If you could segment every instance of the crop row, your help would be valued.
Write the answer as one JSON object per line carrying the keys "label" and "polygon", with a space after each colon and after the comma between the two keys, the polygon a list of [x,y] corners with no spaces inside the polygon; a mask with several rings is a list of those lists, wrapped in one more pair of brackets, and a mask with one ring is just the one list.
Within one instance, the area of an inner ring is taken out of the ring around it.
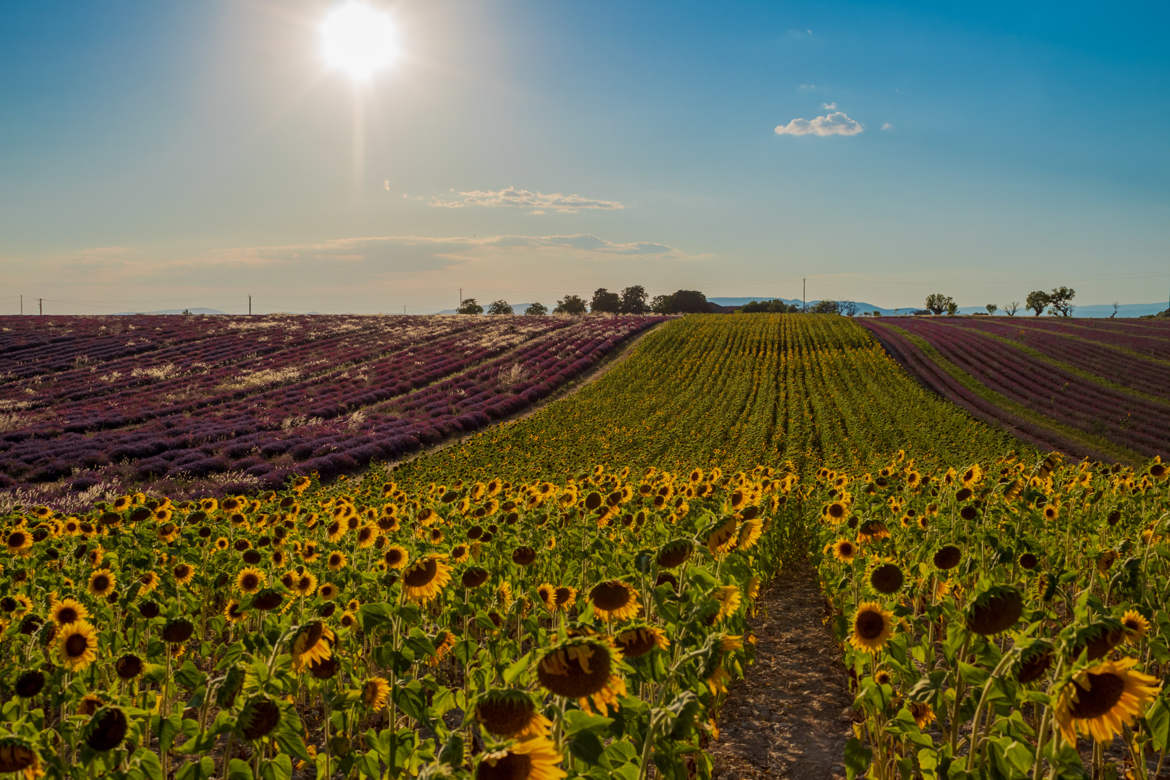
{"label": "crop row", "polygon": [[[8,423],[0,479],[9,487],[66,480],[75,491],[105,483],[112,472],[138,482],[160,478],[198,480],[230,472],[255,485],[280,485],[290,473],[316,470],[326,477],[351,471],[373,460],[391,460],[522,410],[582,374],[634,334],[660,321],[656,318],[516,318],[481,320],[473,326],[448,327],[455,318],[371,318],[371,331],[346,337],[365,346],[344,350],[330,338],[321,348],[293,346],[280,352],[288,362],[251,372],[247,360],[225,360],[202,382],[178,379],[148,396],[97,398],[60,406],[63,425]],[[12,397],[36,400],[38,383],[28,380],[7,391]],[[406,330],[399,338],[384,341],[383,321],[403,320]],[[177,398],[165,388],[187,382]],[[22,409],[10,415],[20,420],[26,412]]]}
{"label": "crop row", "polygon": [[[1112,376],[1155,377],[1161,368],[1150,359],[1117,349],[1111,362],[1103,359],[1099,352],[1082,352],[1061,336],[1033,339],[1026,343],[1018,333],[1004,333],[999,324],[987,325],[974,319],[889,318],[865,323],[903,364],[931,388],[967,406],[977,408],[984,417],[1020,430],[1045,446],[1080,455],[1135,461],[1170,449],[1170,393],[1152,383],[1139,390],[1113,382]],[[1094,333],[1094,349],[1099,349],[1106,332]]]}

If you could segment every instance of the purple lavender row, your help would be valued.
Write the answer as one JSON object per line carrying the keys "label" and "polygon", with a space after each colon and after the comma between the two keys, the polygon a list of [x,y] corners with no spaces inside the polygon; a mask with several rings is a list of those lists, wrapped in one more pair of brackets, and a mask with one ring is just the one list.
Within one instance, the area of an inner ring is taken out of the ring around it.
{"label": "purple lavender row", "polygon": [[1170,410],[1105,388],[1033,360],[1025,354],[978,334],[919,319],[907,319],[897,324],[928,340],[940,353],[990,389],[1066,425],[1106,438],[1147,455],[1167,451],[1170,440]]}

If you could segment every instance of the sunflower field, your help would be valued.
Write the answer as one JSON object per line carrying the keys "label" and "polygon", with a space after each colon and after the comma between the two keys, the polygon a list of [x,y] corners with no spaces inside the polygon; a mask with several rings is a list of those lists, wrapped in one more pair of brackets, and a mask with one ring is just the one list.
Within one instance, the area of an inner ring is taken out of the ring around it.
{"label": "sunflower field", "polygon": [[851,773],[875,777],[1022,778],[1091,776],[1145,778],[1160,777],[1170,748],[1170,705],[1160,685],[1170,667],[1170,616],[1162,607],[1170,593],[1170,480],[1160,459],[1138,469],[1081,464],[1063,465],[1055,454],[1037,462],[1013,459],[925,474],[903,452],[880,469],[856,477],[823,468],[806,487],[809,501],[819,505],[820,583],[833,608],[831,623],[841,641],[857,694],[854,732],[845,757]]}
{"label": "sunflower field", "polygon": [[1170,482],[1160,459],[1137,466],[1063,462],[974,419],[908,377],[866,330],[845,318],[813,315],[690,316],[661,324],[601,379],[524,418],[407,462],[350,476],[304,475],[280,489],[181,499],[142,492],[110,497],[81,512],[21,505],[0,516],[0,775],[139,778],[473,777],[482,780],[710,777],[722,699],[756,653],[751,629],[761,586],[789,561],[807,555],[819,571],[827,627],[839,640],[855,697],[853,735],[842,757],[851,777],[1157,777],[1170,744],[1170,707],[1160,685],[1170,662],[1170,619],[1158,608],[1170,595]]}
{"label": "sunflower field", "polygon": [[302,478],[289,492],[177,503],[136,494],[86,516],[62,516],[45,508],[11,520],[4,531],[2,668],[6,736],[0,738],[0,771],[59,777],[286,778],[309,767],[319,776],[436,777],[472,772],[477,778],[646,777],[651,765],[665,778],[708,772],[702,747],[715,731],[710,706],[752,652],[745,622],[761,581],[770,575],[794,525],[784,521],[797,477],[785,471],[610,473],[600,466],[563,483],[461,482],[408,492],[391,482],[357,478],[321,490]]}

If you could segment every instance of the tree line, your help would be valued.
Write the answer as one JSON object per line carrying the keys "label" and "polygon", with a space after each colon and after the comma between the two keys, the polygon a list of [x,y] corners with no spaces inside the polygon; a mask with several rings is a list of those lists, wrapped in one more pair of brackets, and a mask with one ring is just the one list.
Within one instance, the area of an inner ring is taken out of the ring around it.
{"label": "tree line", "polygon": [[[709,312],[716,309],[707,299],[703,292],[692,290],[679,290],[674,293],[654,296],[651,300],[642,285],[633,285],[623,289],[620,293],[601,288],[595,290],[589,302],[577,294],[569,294],[560,299],[552,310],[552,314],[582,315],[589,313],[630,314],[634,315],[652,313],[663,314],[698,313]],[[492,302],[487,308],[487,315],[510,315],[514,313],[513,307],[506,300],[501,299]],[[457,310],[458,314],[483,314],[485,310],[474,297],[463,300]],[[532,316],[546,315],[550,312],[541,302],[531,303],[523,313]]]}
{"label": "tree line", "polygon": [[[1025,298],[1025,308],[1034,312],[1034,316],[1040,316],[1047,309],[1052,316],[1070,317],[1074,308],[1072,301],[1076,293],[1074,289],[1066,286],[1054,287],[1051,291],[1037,290],[1030,291]],[[925,308],[915,311],[915,315],[939,315],[943,314],[954,315],[958,312],[958,306],[952,297],[939,293],[930,293],[925,300]],[[1010,317],[1014,317],[1020,309],[1020,302],[1013,301],[1002,309]],[[985,308],[988,315],[994,315],[1000,308],[995,304],[987,304]]]}

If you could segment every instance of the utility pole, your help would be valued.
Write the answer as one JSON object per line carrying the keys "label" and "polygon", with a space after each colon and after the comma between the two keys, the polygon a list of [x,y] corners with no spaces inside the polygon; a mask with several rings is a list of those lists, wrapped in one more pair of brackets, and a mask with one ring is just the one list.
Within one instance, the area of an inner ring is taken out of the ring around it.
{"label": "utility pole", "polygon": [[43,298],[38,298],[39,315],[43,315]]}
{"label": "utility pole", "polygon": [[23,296],[22,294],[18,297],[20,297],[20,314],[23,315]]}
{"label": "utility pole", "polygon": [[457,306],[457,311],[462,306],[463,298],[462,288],[459,288],[459,300]]}
{"label": "utility pole", "polygon": [[802,277],[802,311],[807,312],[807,279]]}
{"label": "utility pole", "polygon": [[249,293],[248,298],[248,312],[249,316],[252,315],[252,297]]}

